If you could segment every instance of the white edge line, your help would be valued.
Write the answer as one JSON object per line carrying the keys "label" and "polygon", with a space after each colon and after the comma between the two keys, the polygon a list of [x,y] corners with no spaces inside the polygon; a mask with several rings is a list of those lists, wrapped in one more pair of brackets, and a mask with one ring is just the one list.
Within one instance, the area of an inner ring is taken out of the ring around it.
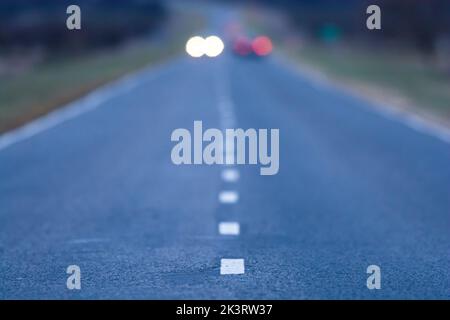
{"label": "white edge line", "polygon": [[332,89],[357,99],[364,101],[372,106],[370,108],[363,105],[364,109],[376,114],[383,116],[386,119],[400,123],[409,128],[415,131],[438,139],[443,142],[450,144],[450,130],[443,126],[419,116],[417,114],[405,111],[401,111],[396,108],[383,103],[374,102],[369,99],[342,88],[333,83],[331,79],[325,75],[311,75],[304,71],[301,66],[290,58],[282,54],[278,54],[275,59],[280,63],[288,67],[287,63],[296,66],[295,70],[300,73],[305,78],[309,80],[316,89]]}
{"label": "white edge line", "polygon": [[106,101],[120,95],[128,92],[138,85],[138,78],[150,71],[154,71],[153,76],[159,75],[158,72],[164,69],[160,68],[169,62],[165,61],[157,64],[150,65],[139,70],[123,76],[98,88],[82,97],[63,106],[17,128],[0,135],[0,151],[12,145],[32,137],[38,134],[95,109],[102,105]]}

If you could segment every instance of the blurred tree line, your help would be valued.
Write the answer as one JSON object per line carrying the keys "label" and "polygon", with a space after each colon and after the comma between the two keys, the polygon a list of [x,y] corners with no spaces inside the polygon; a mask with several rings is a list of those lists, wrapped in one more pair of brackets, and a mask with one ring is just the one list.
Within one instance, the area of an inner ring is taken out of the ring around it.
{"label": "blurred tree line", "polygon": [[[0,50],[36,47],[58,51],[77,51],[100,47],[116,45],[129,38],[149,34],[155,31],[164,21],[167,15],[165,8],[160,1],[156,0],[0,0]],[[71,3],[81,7],[82,30],[71,31],[67,29],[66,24],[67,16],[66,9]]]}
{"label": "blurred tree line", "polygon": [[[297,24],[305,27],[316,36],[324,22],[331,23],[341,29],[344,36],[363,40],[379,42],[387,41],[390,43],[395,42],[401,45],[414,46],[424,53],[430,53],[435,49],[435,45],[441,38],[450,36],[450,1],[446,0],[351,0],[344,1],[334,0],[321,0],[317,1],[300,0],[290,3],[297,8],[291,11],[293,20]],[[369,32],[366,27],[366,8],[372,4],[380,5],[381,10],[382,30],[374,32]]]}
{"label": "blurred tree line", "polygon": [[[248,2],[261,3],[283,10],[290,16],[293,26],[318,40],[333,31],[343,38],[381,45],[385,44],[414,47],[424,54],[429,54],[439,50],[442,45],[450,41],[450,0],[279,0],[275,1],[269,0],[248,0]],[[382,30],[370,31],[366,28],[366,8],[372,4],[380,6],[381,10]]]}

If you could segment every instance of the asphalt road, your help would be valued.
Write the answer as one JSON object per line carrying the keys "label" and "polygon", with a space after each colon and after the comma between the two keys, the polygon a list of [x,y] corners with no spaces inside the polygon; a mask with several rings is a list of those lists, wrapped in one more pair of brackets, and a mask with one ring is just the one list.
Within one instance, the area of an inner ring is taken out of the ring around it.
{"label": "asphalt road", "polygon": [[[193,59],[185,56],[146,70],[134,77],[97,92],[49,120],[39,122],[19,139],[17,133],[0,151],[0,299],[82,298],[223,299],[429,298],[448,299],[450,295],[450,145],[432,135],[415,130],[401,121],[380,114],[365,102],[309,78],[277,55],[261,60],[237,58],[227,53],[215,59]],[[189,165],[175,166],[171,161],[171,132],[178,127],[192,129],[194,120],[202,120],[205,128],[222,128],[224,121],[219,105],[224,98],[230,102],[234,125],[238,128],[280,128],[280,172],[273,176],[261,176],[257,165],[242,165],[233,167],[241,174],[237,182],[224,182],[220,175],[225,166]],[[222,258],[244,259],[245,274],[224,275],[219,272]],[[68,290],[66,268],[73,263],[81,267],[81,290]],[[366,268],[372,264],[381,266],[381,290],[368,290]],[[240,224],[240,235],[220,235],[217,224],[232,220]],[[240,197],[235,204],[222,204],[217,199],[222,190],[234,190]]]}

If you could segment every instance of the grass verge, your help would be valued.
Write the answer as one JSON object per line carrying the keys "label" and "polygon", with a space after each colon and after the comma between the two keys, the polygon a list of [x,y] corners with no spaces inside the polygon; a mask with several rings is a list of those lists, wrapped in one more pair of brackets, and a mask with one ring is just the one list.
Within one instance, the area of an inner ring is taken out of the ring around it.
{"label": "grass verge", "polygon": [[308,44],[296,52],[296,56],[304,63],[321,71],[338,81],[342,80],[354,87],[365,91],[376,98],[394,101],[403,107],[410,108],[423,113],[429,113],[450,123],[450,76],[437,69],[429,62],[420,57],[408,52],[399,53],[387,50],[380,52],[376,52],[350,45],[344,48],[336,48],[331,50],[319,45]]}
{"label": "grass verge", "polygon": [[287,55],[310,71],[323,74],[346,89],[377,102],[381,102],[388,106],[417,114],[434,122],[450,127],[450,75],[438,69],[433,61],[422,56],[412,49],[388,47],[364,46],[358,43],[344,42],[332,45],[327,45],[307,40],[298,36],[298,31],[288,27],[288,15],[284,12],[269,10],[256,10],[252,8],[244,11],[243,15],[249,28],[270,35],[275,42],[275,49]]}
{"label": "grass verge", "polygon": [[164,37],[169,41],[143,40],[136,41],[115,49],[94,52],[75,57],[61,57],[54,61],[45,62],[30,69],[16,76],[0,78],[0,133],[13,129],[27,122],[69,102],[104,84],[152,63],[161,61],[181,52],[186,36],[202,27],[202,17],[189,13],[177,13],[168,23]]}

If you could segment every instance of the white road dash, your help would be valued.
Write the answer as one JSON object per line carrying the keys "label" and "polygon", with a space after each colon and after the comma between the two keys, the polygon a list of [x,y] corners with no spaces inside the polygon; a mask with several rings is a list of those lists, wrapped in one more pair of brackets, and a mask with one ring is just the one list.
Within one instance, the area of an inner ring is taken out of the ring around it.
{"label": "white road dash", "polygon": [[218,69],[216,73],[215,83],[216,87],[216,92],[218,99],[217,103],[219,114],[219,118],[221,126],[223,130],[227,129],[231,129],[235,127],[236,123],[236,119],[234,109],[234,105],[233,100],[231,96],[231,91],[228,71],[227,66],[226,59],[221,63],[217,65]]}
{"label": "white road dash", "polygon": [[81,244],[98,243],[107,242],[110,240],[103,238],[81,238],[79,239],[74,239],[69,241],[70,244]]}
{"label": "white road dash", "polygon": [[219,233],[222,235],[239,235],[240,233],[240,224],[236,222],[220,222],[219,225]]}
{"label": "white road dash", "polygon": [[235,191],[221,191],[219,194],[219,200],[221,203],[228,204],[232,204],[237,202],[239,198],[239,196],[237,192]]}
{"label": "white road dash", "polygon": [[221,259],[220,269],[220,273],[221,275],[234,274],[244,274],[245,272],[245,268],[244,259]]}
{"label": "white road dash", "polygon": [[224,169],[223,171],[222,169],[221,175],[222,179],[226,182],[235,182],[239,180],[240,175],[238,170],[234,169]]}

